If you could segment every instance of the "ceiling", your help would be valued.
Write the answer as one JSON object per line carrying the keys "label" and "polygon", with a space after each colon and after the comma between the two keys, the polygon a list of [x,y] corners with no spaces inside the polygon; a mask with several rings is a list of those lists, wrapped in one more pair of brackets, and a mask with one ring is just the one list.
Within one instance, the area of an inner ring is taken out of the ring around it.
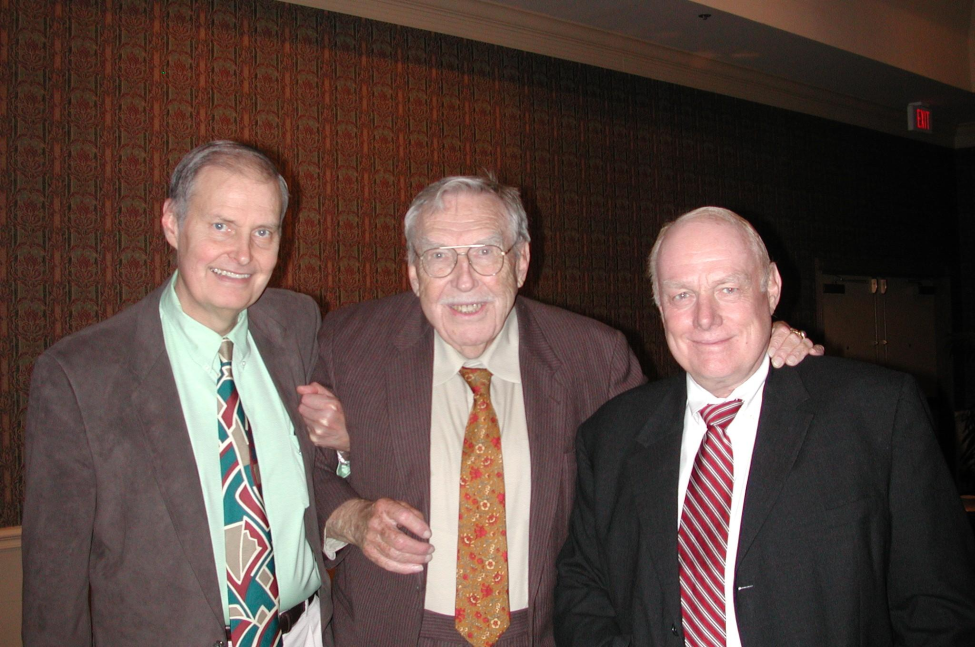
{"label": "ceiling", "polygon": [[[613,2],[594,0],[491,0],[496,3],[611,32],[723,62],[904,111],[905,130],[907,103],[922,101],[931,105],[941,128],[975,121],[975,95],[972,90],[969,46],[973,0],[878,0],[871,2],[844,0],[784,0],[752,2],[745,0],[715,0],[699,2],[684,0],[621,0]],[[847,30],[836,27],[843,19]],[[723,11],[725,7],[736,9],[738,13]],[[956,73],[945,74],[947,67]]]}
{"label": "ceiling", "polygon": [[[975,0],[652,0],[314,0],[284,0],[583,62],[726,94],[943,145],[958,147],[975,146],[975,97],[973,93],[972,11]],[[932,108],[935,134],[907,133],[907,104],[922,100]]]}

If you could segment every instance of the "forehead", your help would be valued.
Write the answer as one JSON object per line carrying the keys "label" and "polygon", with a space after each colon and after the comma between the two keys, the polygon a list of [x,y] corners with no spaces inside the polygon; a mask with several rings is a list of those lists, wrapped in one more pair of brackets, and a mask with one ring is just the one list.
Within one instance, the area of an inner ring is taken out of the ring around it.
{"label": "forehead", "polygon": [[218,165],[207,165],[199,171],[192,185],[188,200],[229,199],[239,198],[246,199],[251,196],[256,200],[261,200],[254,206],[265,206],[264,202],[272,199],[279,208],[281,196],[278,183],[276,179],[266,177],[255,170],[246,166],[236,167],[226,167]]}
{"label": "forehead", "polygon": [[744,235],[738,228],[724,222],[701,219],[678,224],[668,231],[659,251],[658,270],[663,280],[689,272],[705,271],[709,269],[742,271],[758,268],[759,262]]}
{"label": "forehead", "polygon": [[464,192],[442,196],[442,208],[434,208],[424,213],[419,220],[418,227],[420,237],[439,242],[438,236],[453,236],[474,235],[480,238],[495,236],[506,238],[507,222],[501,202],[494,196],[487,194],[475,194]]}

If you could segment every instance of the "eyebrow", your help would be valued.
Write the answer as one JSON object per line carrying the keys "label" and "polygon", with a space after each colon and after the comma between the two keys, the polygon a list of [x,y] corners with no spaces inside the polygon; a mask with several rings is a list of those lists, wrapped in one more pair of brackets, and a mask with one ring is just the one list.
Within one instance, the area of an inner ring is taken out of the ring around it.
{"label": "eyebrow", "polygon": [[[709,283],[713,285],[720,285],[733,282],[746,286],[751,285],[752,281],[750,275],[746,273],[731,273]],[[678,280],[671,280],[667,281],[661,281],[660,284],[664,289],[678,289],[690,286],[687,282]]]}
{"label": "eyebrow", "polygon": [[504,241],[503,236],[493,235],[490,237],[481,239],[474,242],[462,245],[448,245],[425,238],[420,239],[419,250],[425,250],[434,249],[442,247],[467,247],[475,245],[495,245],[502,248],[504,247]]}

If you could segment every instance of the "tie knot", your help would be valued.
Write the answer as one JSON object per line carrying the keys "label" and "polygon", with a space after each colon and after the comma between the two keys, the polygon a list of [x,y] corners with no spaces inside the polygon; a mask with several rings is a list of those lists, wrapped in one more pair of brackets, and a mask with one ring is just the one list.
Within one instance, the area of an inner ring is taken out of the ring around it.
{"label": "tie knot", "polygon": [[489,370],[481,368],[473,368],[463,367],[459,370],[461,375],[473,392],[475,397],[482,396],[489,397],[489,391],[492,374]]}
{"label": "tie knot", "polygon": [[232,362],[233,352],[233,343],[229,338],[224,338],[219,348],[218,355],[222,364],[229,364]]}
{"label": "tie knot", "polygon": [[734,418],[742,405],[742,399],[737,399],[723,403],[707,405],[700,410],[700,414],[704,420],[707,427],[714,427],[723,431]]}

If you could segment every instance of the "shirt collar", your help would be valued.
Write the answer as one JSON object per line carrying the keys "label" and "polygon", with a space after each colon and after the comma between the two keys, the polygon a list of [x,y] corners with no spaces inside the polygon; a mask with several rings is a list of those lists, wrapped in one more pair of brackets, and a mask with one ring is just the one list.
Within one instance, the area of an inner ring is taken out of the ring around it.
{"label": "shirt collar", "polygon": [[223,339],[228,337],[234,344],[234,363],[243,366],[251,352],[248,331],[248,318],[246,309],[240,313],[234,328],[225,335],[221,335],[191,317],[184,312],[175,289],[178,271],[173,276],[168,287],[162,293],[160,303],[160,314],[170,322],[173,328],[184,340],[189,351],[192,361],[205,368],[219,369],[218,350]]}
{"label": "shirt collar", "polygon": [[444,383],[458,373],[461,367],[486,368],[497,378],[514,383],[521,383],[519,356],[519,339],[516,309],[512,308],[500,332],[479,357],[472,359],[466,358],[449,344],[434,330],[434,358],[433,385],[436,386]]}
{"label": "shirt collar", "polygon": [[697,421],[703,421],[699,413],[702,408],[710,404],[718,404],[737,399],[742,399],[742,411],[746,410],[762,390],[770,369],[770,363],[767,357],[749,378],[735,389],[725,398],[717,398],[696,382],[690,374],[686,374],[687,402],[687,408]]}

